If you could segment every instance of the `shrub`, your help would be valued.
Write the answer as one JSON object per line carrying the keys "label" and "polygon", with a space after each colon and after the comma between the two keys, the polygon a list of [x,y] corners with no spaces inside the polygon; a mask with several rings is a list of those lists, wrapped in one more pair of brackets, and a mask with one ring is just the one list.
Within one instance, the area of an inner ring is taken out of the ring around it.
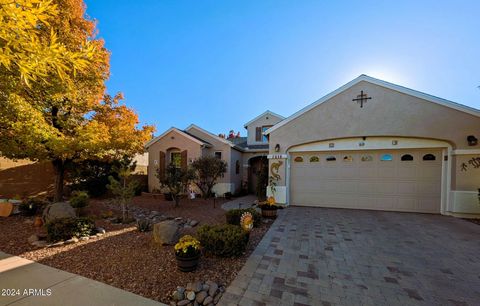
{"label": "shrub", "polygon": [[73,191],[69,201],[71,206],[74,208],[82,208],[87,206],[88,205],[89,197],[87,192],[83,191]]}
{"label": "shrub", "polygon": [[69,177],[72,184],[71,188],[74,190],[86,190],[91,197],[99,197],[103,195],[108,191],[106,186],[109,182],[108,177],[111,176],[118,178],[118,176],[113,168],[118,165],[118,161],[84,160],[86,161],[76,162],[71,165],[71,169],[69,169]]}
{"label": "shrub", "polygon": [[56,219],[46,224],[47,232],[47,239],[50,241],[56,241],[65,240],[69,239],[73,237],[80,237],[89,236],[94,233],[95,225],[93,220],[89,218],[59,218],[61,219]]}
{"label": "shrub", "polygon": [[139,182],[135,187],[135,188],[134,192],[135,196],[139,196],[144,192],[148,191],[148,185],[143,182]]}
{"label": "shrub", "polygon": [[224,225],[204,225],[200,227],[197,233],[199,240],[205,251],[207,253],[222,257],[237,257],[242,255],[246,248],[248,241],[248,234],[239,227],[235,225],[226,224]]}
{"label": "shrub", "polygon": [[249,208],[245,209],[236,209],[230,210],[226,212],[226,222],[229,224],[236,225],[240,225],[240,219],[243,213],[246,212],[250,212],[252,215],[254,219],[254,227],[256,227],[260,226],[262,217],[260,213],[254,208]]}
{"label": "shrub", "polygon": [[149,219],[145,218],[143,219],[138,219],[137,222],[136,227],[137,225],[137,230],[141,232],[148,232],[152,230],[152,221]]}
{"label": "shrub", "polygon": [[30,198],[23,202],[19,205],[19,209],[22,215],[28,216],[32,216],[38,213],[41,213],[48,203],[48,202],[42,199],[34,198]]}

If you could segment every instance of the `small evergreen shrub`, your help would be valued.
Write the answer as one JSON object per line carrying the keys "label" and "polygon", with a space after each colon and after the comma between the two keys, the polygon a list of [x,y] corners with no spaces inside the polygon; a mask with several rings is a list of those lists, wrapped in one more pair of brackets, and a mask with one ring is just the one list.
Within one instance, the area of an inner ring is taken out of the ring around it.
{"label": "small evergreen shrub", "polygon": [[76,225],[75,230],[73,236],[78,237],[90,236],[91,235],[95,233],[95,221],[90,218],[85,217],[81,218],[77,218],[76,221]]}
{"label": "small evergreen shrub", "polygon": [[207,253],[222,257],[237,257],[242,255],[245,251],[248,241],[248,234],[239,226],[227,224],[223,225],[204,225],[200,227],[197,233],[199,240],[205,251]]}
{"label": "small evergreen shrub", "polygon": [[246,209],[236,209],[230,210],[226,212],[226,222],[229,224],[236,225],[240,225],[240,219],[243,213],[246,212],[250,212],[252,215],[254,219],[254,227],[256,227],[260,226],[262,217],[261,213],[260,213],[254,208],[248,208]]}
{"label": "small evergreen shrub", "polygon": [[30,198],[23,202],[19,205],[19,209],[22,215],[27,216],[33,216],[37,214],[42,212],[44,208],[48,205],[48,202],[44,200],[37,198]]}
{"label": "small evergreen shrub", "polygon": [[63,240],[67,240],[73,237],[81,237],[93,235],[95,231],[95,225],[93,220],[89,218],[59,218],[61,219],[56,219],[46,224],[47,232],[47,240],[53,242]]}
{"label": "small evergreen shrub", "polygon": [[71,196],[69,200],[70,205],[74,208],[82,208],[87,206],[89,201],[89,196],[87,192],[83,191],[73,191]]}
{"label": "small evergreen shrub", "polygon": [[137,225],[137,230],[141,232],[148,232],[152,230],[152,222],[150,219],[146,219],[147,218],[143,219],[138,219],[137,222],[136,227]]}

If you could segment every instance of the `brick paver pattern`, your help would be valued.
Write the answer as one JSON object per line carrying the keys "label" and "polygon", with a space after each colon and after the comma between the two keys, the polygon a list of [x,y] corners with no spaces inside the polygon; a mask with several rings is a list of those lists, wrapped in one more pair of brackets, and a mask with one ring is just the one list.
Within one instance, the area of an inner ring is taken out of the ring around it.
{"label": "brick paver pattern", "polygon": [[279,211],[279,216],[222,298],[221,305],[480,305],[480,226],[457,218],[437,215],[356,210],[298,207],[291,207]]}

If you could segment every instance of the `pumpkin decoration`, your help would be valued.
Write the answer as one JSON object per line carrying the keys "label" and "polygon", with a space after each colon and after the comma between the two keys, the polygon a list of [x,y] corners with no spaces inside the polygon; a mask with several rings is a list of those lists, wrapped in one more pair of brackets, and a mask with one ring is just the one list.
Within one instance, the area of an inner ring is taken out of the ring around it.
{"label": "pumpkin decoration", "polygon": [[250,212],[244,212],[241,217],[240,220],[240,224],[243,230],[247,231],[245,232],[249,232],[252,230],[254,221],[253,216]]}

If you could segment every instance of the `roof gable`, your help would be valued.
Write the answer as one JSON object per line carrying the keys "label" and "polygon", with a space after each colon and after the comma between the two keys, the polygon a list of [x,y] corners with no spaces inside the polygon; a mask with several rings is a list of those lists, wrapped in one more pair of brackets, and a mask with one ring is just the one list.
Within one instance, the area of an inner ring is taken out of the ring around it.
{"label": "roof gable", "polygon": [[286,118],[269,110],[268,110],[263,113],[259,115],[253,119],[248,122],[244,124],[245,129],[246,128],[251,124],[261,118],[267,115],[273,116],[278,118],[282,120]]}
{"label": "roof gable", "polygon": [[154,138],[145,144],[145,148],[147,148],[161,139],[173,131],[178,133],[195,142],[201,145],[210,146],[212,146],[207,142],[202,140],[184,131],[174,127],[172,127],[160,135]]}
{"label": "roof gable", "polygon": [[212,138],[229,146],[237,150],[242,151],[243,151],[243,149],[230,141],[229,141],[210,132],[194,124],[192,124],[186,128],[185,131],[188,132],[192,129],[196,129],[196,130],[201,132]]}
{"label": "roof gable", "polygon": [[309,105],[303,108],[275,125],[266,131],[265,130],[265,135],[270,133],[291,121],[299,117],[321,104],[329,100],[335,96],[347,90],[357,84],[363,81],[367,82],[386,88],[408,95],[434,103],[454,109],[463,112],[479,117],[480,117],[480,110],[464,105],[444,99],[418,91],[381,80],[363,74],[358,77],[335,90]]}

